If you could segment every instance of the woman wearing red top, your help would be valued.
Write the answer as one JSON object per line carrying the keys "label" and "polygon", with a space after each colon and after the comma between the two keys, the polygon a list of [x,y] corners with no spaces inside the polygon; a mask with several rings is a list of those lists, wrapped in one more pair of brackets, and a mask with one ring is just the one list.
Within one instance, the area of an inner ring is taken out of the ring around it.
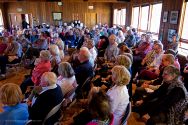
{"label": "woman wearing red top", "polygon": [[22,93],[25,93],[28,86],[39,85],[41,77],[44,72],[49,72],[51,69],[50,57],[51,55],[49,51],[47,50],[42,50],[40,53],[40,57],[35,60],[35,67],[32,72],[32,76],[27,78],[27,79],[24,80],[20,87],[21,87]]}
{"label": "woman wearing red top", "polygon": [[5,44],[4,37],[0,37],[0,55],[2,55],[7,47],[7,44]]}

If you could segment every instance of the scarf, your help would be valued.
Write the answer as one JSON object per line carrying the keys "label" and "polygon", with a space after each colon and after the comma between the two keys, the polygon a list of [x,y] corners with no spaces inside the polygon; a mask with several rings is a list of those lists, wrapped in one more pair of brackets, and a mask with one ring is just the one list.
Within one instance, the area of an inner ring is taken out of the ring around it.
{"label": "scarf", "polygon": [[183,125],[184,123],[183,124],[186,108],[187,110],[188,98],[188,93],[182,82],[178,79],[170,81],[171,82],[169,86],[167,91],[169,91],[166,93],[170,93],[172,90],[173,89],[177,87],[182,88],[182,90],[183,90],[185,94],[185,98],[180,100],[180,101],[177,102],[174,106],[170,107],[169,112],[167,115],[167,120],[168,118],[167,124],[170,125]]}

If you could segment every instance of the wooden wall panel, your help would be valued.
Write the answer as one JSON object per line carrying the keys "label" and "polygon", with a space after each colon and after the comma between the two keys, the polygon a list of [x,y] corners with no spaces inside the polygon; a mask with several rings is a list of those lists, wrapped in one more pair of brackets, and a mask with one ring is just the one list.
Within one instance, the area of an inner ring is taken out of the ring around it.
{"label": "wooden wall panel", "polygon": [[[177,30],[178,33],[179,28],[181,13],[182,6],[183,4],[183,0],[173,0],[173,2],[170,0],[163,0],[163,7],[161,16],[161,20],[160,33],[162,35],[163,39],[163,42],[165,46],[167,43],[168,29],[173,29]],[[170,24],[170,12],[172,11],[179,11],[178,23],[176,24]],[[168,11],[168,21],[165,23],[162,22],[162,19],[164,11]]]}
{"label": "wooden wall panel", "polygon": [[[106,24],[111,25],[112,15],[111,17],[112,5],[111,3],[93,3],[85,2],[79,3],[81,2],[76,3],[68,2],[64,2],[63,5],[63,22],[69,22],[75,20],[79,20],[84,23],[86,23],[85,20],[86,16],[85,18],[86,13],[96,13],[97,15],[97,23],[103,23],[101,24],[108,23]],[[94,6],[94,9],[92,10],[88,9],[89,4]],[[90,20],[89,18],[88,20]]]}
{"label": "wooden wall panel", "polygon": [[[58,6],[57,3],[58,2],[11,2],[13,3],[9,2],[11,3],[6,3],[7,5],[7,14],[10,13],[27,13],[32,14],[33,17],[35,17],[36,21],[37,19],[40,25],[42,23],[45,22],[49,24],[58,24],[58,22],[57,21],[53,21],[52,16],[52,12],[62,12],[62,6]],[[17,9],[18,8],[22,8],[22,12],[18,12]]]}

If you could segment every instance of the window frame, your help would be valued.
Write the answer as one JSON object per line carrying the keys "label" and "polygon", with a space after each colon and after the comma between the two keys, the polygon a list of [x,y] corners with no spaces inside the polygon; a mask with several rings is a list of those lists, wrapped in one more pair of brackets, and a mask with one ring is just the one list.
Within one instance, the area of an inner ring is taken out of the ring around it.
{"label": "window frame", "polygon": [[[127,10],[124,6],[124,8],[114,8],[113,11],[113,25],[125,26],[126,24],[126,20]],[[125,16],[125,21],[123,25],[122,23],[122,17],[123,19],[122,14],[123,9],[125,9],[125,14],[124,12]],[[117,22],[118,18],[117,20],[117,14],[118,16],[117,12],[118,13],[120,13],[119,24]],[[116,14],[115,15],[115,11],[116,9]]]}
{"label": "window frame", "polygon": [[[188,39],[184,39],[181,37],[183,33],[183,26],[185,18],[186,12],[186,8],[188,8],[188,1],[186,2],[185,0],[183,7],[182,6],[181,18],[179,31],[181,32],[179,32],[180,36],[180,42],[187,43],[188,43]],[[187,13],[188,15],[188,12]]]}
{"label": "window frame", "polygon": [[[163,3],[161,2],[156,2],[154,3],[141,5],[137,5],[132,7],[132,13],[134,13],[133,10],[134,12],[134,8],[139,7],[139,13],[138,17],[139,15],[138,20],[138,26],[133,28],[136,28],[139,33],[144,32],[150,32],[154,35],[158,36],[159,38],[159,30],[157,34],[157,32],[153,32],[149,31],[151,30],[151,25],[152,15],[153,5],[160,4],[162,4],[163,7]],[[142,17],[141,12],[142,14],[141,10],[142,12],[142,7],[146,7],[144,6],[149,6],[148,15],[147,25],[147,29],[145,30],[141,29],[141,20]],[[133,21],[134,17],[132,16],[131,26],[133,23]],[[162,6],[161,8],[161,15],[162,17]],[[160,23],[161,21],[161,17],[160,18]],[[159,28],[160,30],[160,26],[159,24]]]}

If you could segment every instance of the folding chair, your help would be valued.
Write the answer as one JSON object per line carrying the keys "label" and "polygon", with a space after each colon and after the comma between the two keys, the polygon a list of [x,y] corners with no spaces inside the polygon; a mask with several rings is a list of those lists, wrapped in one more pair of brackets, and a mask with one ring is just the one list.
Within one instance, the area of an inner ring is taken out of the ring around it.
{"label": "folding chair", "polygon": [[[59,111],[62,105],[65,100],[64,98],[60,103],[53,108],[51,110],[47,115],[43,121],[42,125],[45,125],[45,122]],[[57,121],[58,121],[58,120],[57,119]]]}
{"label": "folding chair", "polygon": [[131,102],[129,102],[127,106],[123,116],[120,121],[120,125],[126,125],[127,123],[127,121],[131,113]]}

